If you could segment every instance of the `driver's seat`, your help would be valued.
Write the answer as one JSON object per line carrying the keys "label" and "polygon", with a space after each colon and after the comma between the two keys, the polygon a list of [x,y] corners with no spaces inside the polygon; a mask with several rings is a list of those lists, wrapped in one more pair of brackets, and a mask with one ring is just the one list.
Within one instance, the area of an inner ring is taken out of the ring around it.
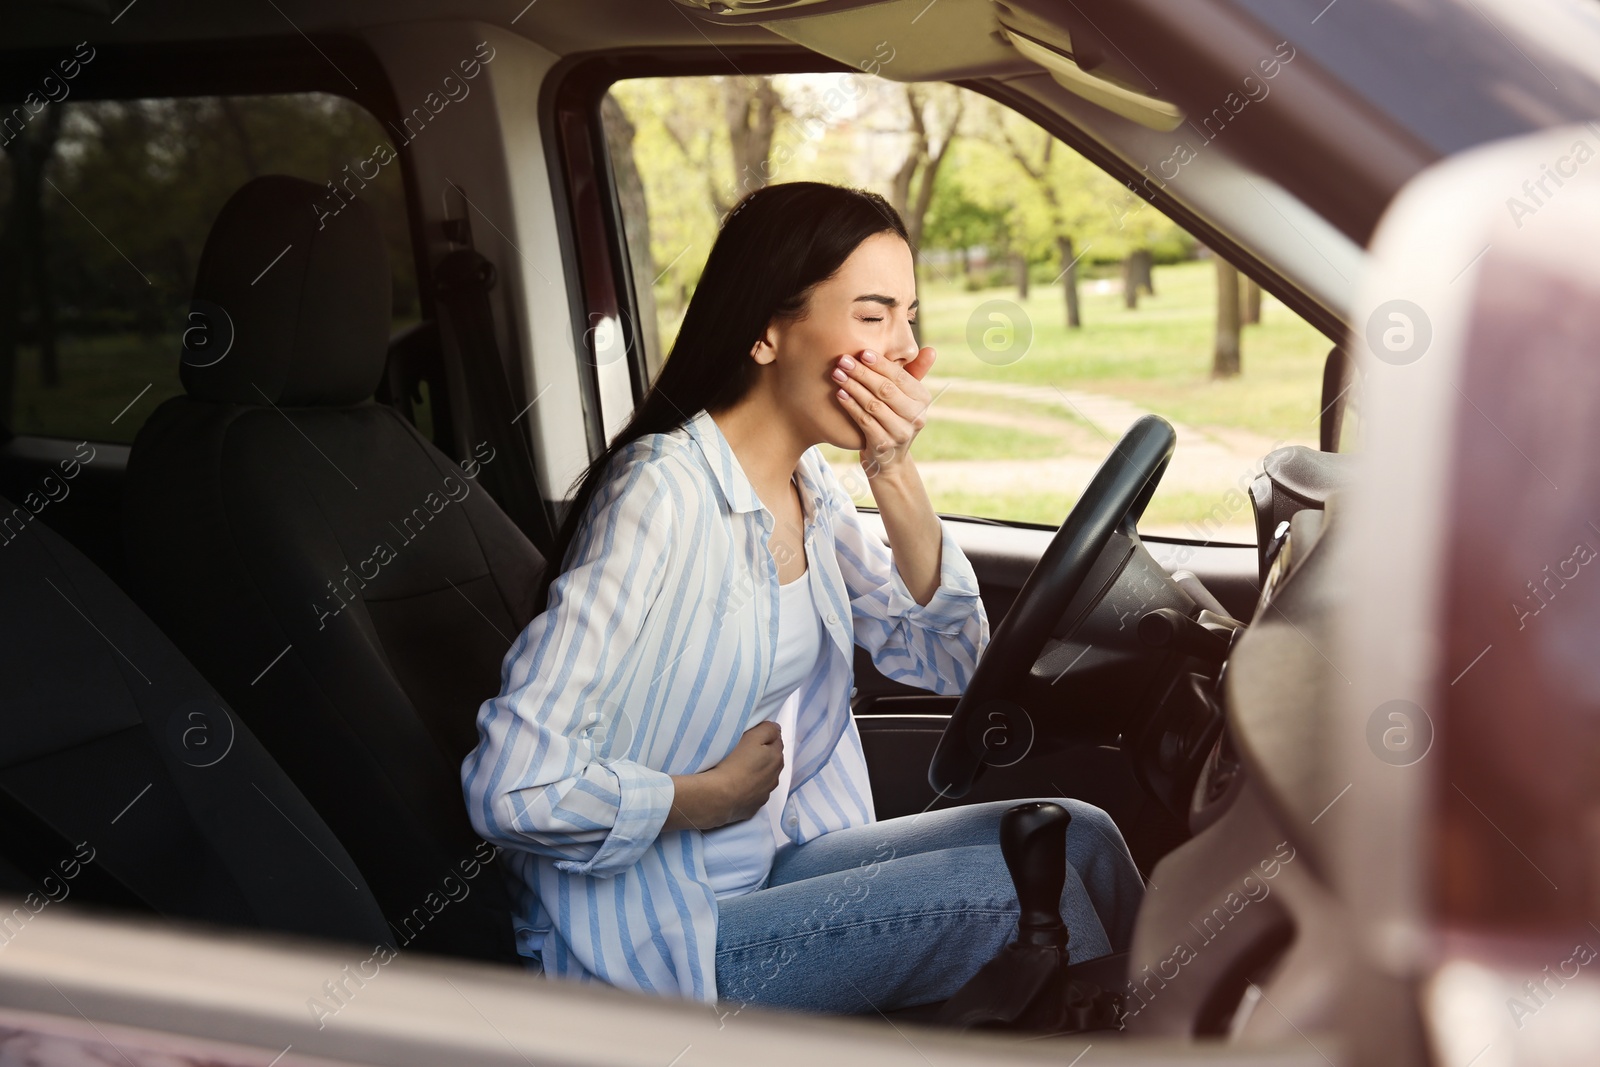
{"label": "driver's seat", "polygon": [[359,199],[328,218],[317,185],[271,175],[247,183],[221,208],[200,260],[193,298],[213,333],[204,352],[188,352],[179,370],[187,394],[162,403],[138,434],[126,472],[125,537],[131,578],[139,600],[250,725],[345,844],[407,947],[518,964],[507,888],[491,847],[471,830],[461,789],[459,764],[476,743],[476,709],[498,691],[501,659],[535,612],[533,593],[543,557],[474,480],[482,464],[496,461],[487,446],[458,466],[388,406],[370,400],[385,370],[392,279],[375,213]]}

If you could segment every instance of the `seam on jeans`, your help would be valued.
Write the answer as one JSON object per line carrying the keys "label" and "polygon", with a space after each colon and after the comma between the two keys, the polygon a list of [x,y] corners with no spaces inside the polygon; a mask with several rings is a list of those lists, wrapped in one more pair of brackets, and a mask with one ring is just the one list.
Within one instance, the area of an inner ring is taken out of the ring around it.
{"label": "seam on jeans", "polygon": [[848,930],[864,926],[880,925],[886,923],[916,919],[966,915],[1002,916],[1010,918],[1015,917],[1011,909],[958,908],[931,912],[924,912],[855,921],[761,941],[750,942],[739,946],[716,950],[717,956],[749,949],[781,944],[798,939],[808,939],[824,932]]}

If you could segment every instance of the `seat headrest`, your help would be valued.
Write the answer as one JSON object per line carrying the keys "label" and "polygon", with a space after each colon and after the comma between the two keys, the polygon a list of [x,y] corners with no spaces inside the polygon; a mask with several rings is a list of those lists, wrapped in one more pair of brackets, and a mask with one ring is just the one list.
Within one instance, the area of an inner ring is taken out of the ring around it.
{"label": "seat headrest", "polygon": [[307,181],[278,174],[251,179],[225,203],[213,224],[200,259],[180,365],[180,378],[188,394],[198,399],[248,404],[339,405],[356,403],[372,395],[384,372],[392,309],[391,279],[384,239],[374,210],[361,199],[347,199]]}

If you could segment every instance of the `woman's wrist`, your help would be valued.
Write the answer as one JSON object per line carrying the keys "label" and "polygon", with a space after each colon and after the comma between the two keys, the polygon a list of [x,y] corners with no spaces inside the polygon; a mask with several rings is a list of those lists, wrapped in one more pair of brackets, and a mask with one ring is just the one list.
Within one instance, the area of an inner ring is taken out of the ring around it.
{"label": "woman's wrist", "polygon": [[693,774],[672,776],[674,795],[669,814],[662,827],[662,832],[685,829],[711,830],[729,821],[728,813],[731,806],[726,795],[722,776],[716,773],[716,768]]}

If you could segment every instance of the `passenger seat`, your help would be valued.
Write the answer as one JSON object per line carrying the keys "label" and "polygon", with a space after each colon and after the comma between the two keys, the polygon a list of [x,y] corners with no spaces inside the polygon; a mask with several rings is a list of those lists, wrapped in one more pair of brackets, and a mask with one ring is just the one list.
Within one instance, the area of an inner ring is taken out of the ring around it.
{"label": "passenger seat", "polygon": [[[0,908],[0,946],[20,936],[54,904],[84,904],[357,942],[368,947],[397,944],[360,870],[312,807],[218,695],[114,583],[42,522],[34,521],[0,545],[0,887],[19,899]],[[13,507],[0,500],[0,515]]]}
{"label": "passenger seat", "polygon": [[469,824],[460,781],[460,763],[477,742],[477,707],[498,692],[503,655],[536,612],[534,589],[544,559],[475,479],[483,464],[503,461],[486,445],[454,463],[389,406],[370,400],[384,372],[391,321],[391,275],[376,214],[358,198],[332,217],[323,206],[327,191],[300,179],[268,175],[245,184],[221,209],[201,255],[193,297],[216,333],[206,351],[179,364],[186,393],[161,404],[138,433],[128,462],[124,502],[125,543],[134,595],[249,723],[357,859],[388,917],[420,950],[517,963],[505,871]]}

